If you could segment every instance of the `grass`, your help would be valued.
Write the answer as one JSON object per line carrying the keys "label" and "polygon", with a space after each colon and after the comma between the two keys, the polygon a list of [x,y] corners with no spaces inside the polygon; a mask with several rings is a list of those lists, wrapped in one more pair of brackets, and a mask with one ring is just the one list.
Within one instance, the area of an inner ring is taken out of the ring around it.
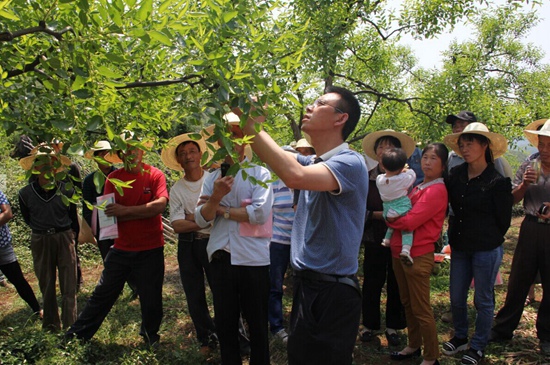
{"label": "grass", "polygon": [[[161,346],[155,351],[145,348],[139,335],[140,313],[138,300],[130,301],[131,292],[126,288],[93,340],[87,343],[73,341],[65,344],[61,334],[46,333],[41,330],[41,322],[32,317],[29,309],[12,288],[1,288],[0,295],[0,362],[4,364],[164,364],[220,364],[219,352],[215,352],[207,357],[201,356],[194,338],[194,329],[189,317],[177,267],[176,246],[168,243],[165,250],[166,272],[163,294],[165,314],[161,329]],[[504,344],[490,344],[486,352],[485,364],[544,364],[550,361],[538,353],[538,343],[534,326],[538,303],[527,308],[513,340]],[[432,303],[437,323],[440,343],[448,340],[452,333],[452,327],[438,319],[449,308],[448,281],[449,267],[444,262],[438,275],[432,277]],[[101,258],[96,248],[92,246],[82,246],[81,251],[85,282],[78,296],[78,305],[81,310],[94,288],[102,269]],[[390,348],[382,334],[370,343],[356,342],[354,357],[355,364],[390,364],[389,353],[400,348]],[[515,219],[507,235],[505,246],[505,256],[501,271],[506,282],[518,231],[520,219]],[[40,295],[32,268],[29,249],[24,242],[19,242],[15,248],[24,271],[40,299]],[[274,341],[270,344],[272,364],[286,364],[286,354],[283,346]],[[502,285],[496,288],[497,308],[501,307],[505,299],[506,287]],[[290,291],[292,283],[287,279],[287,294],[283,300],[287,317],[291,307]],[[454,357],[440,357],[441,364],[459,364],[460,355]],[[472,307],[469,317],[473,323],[475,314]],[[536,296],[540,301],[541,293],[540,286]],[[412,360],[403,364],[410,364],[419,362]],[[404,333],[401,340],[407,340]]]}

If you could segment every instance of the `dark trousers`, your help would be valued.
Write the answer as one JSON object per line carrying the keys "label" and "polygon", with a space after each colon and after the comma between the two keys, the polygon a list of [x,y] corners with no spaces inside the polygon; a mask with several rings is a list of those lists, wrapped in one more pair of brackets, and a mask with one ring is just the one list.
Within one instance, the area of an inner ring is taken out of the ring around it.
{"label": "dark trousers", "polygon": [[177,255],[181,280],[186,297],[189,313],[194,324],[198,340],[202,346],[207,345],[211,333],[215,332],[214,322],[210,314],[206,299],[205,289],[205,275],[210,286],[211,283],[210,265],[206,249],[208,239],[194,239],[193,241],[187,242],[180,239],[178,243],[178,251]]}
{"label": "dark trousers", "polygon": [[294,287],[293,304],[290,321],[290,330],[288,340],[288,360],[289,364],[301,365],[306,364],[351,364],[353,350],[356,338],[361,309],[361,297],[357,289],[345,284],[312,280],[294,276]]}
{"label": "dark trousers", "polygon": [[109,251],[111,247],[114,243],[114,240],[110,239],[106,239],[108,240],[99,240],[97,241],[99,250],[103,261],[105,261],[106,258]]}
{"label": "dark trousers", "polygon": [[105,267],[103,271],[99,282],[85,307],[69,330],[68,335],[75,335],[79,338],[91,339],[97,331],[123,289],[124,284],[130,276],[136,283],[141,306],[142,322],[140,333],[144,338],[145,342],[152,344],[158,341],[160,337],[158,333],[163,314],[162,301],[162,289],[164,274],[164,265],[163,246],[155,249],[145,251],[131,252],[111,248],[104,263]]}
{"label": "dark trousers", "polygon": [[27,281],[23,275],[21,268],[17,260],[16,261],[5,265],[0,265],[0,269],[8,280],[13,284],[21,298],[28,304],[35,313],[40,311],[40,306],[32,289]]}
{"label": "dark trousers", "polygon": [[222,361],[223,365],[241,364],[239,340],[239,322],[241,310],[248,325],[250,336],[250,365],[269,364],[268,319],[267,311],[269,291],[269,266],[243,266],[231,265],[230,254],[224,251],[216,251],[217,258],[213,258],[211,264],[212,281],[211,286],[214,302],[216,328],[219,340]]}
{"label": "dark trousers", "polygon": [[404,309],[401,303],[398,286],[393,269],[391,253],[390,249],[382,246],[378,242],[365,244],[363,271],[364,277],[362,292],[363,297],[362,306],[363,325],[369,329],[374,330],[379,330],[381,326],[381,310],[380,310],[382,290],[386,282],[386,290],[387,295],[386,308],[386,328],[401,329],[406,328],[406,322]]}
{"label": "dark trousers", "polygon": [[528,216],[522,223],[517,244],[513,258],[505,303],[496,316],[493,331],[504,337],[511,337],[518,325],[523,313],[524,305],[530,286],[534,282],[537,272],[540,271],[541,281],[543,288],[543,296],[539,308],[536,321],[537,337],[544,341],[550,341],[550,297],[544,289],[550,289],[550,225],[538,223]]}

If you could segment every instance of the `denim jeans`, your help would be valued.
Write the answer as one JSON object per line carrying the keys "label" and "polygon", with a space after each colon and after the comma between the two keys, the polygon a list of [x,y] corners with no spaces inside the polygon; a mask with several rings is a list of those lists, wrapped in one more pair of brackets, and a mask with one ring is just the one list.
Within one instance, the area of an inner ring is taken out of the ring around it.
{"label": "denim jeans", "polygon": [[468,314],[467,303],[468,291],[473,277],[474,280],[474,302],[477,313],[475,327],[475,332],[470,342],[470,347],[476,350],[484,351],[489,339],[494,313],[494,298],[493,293],[495,280],[503,255],[503,248],[500,246],[492,250],[472,252],[453,250],[451,257],[450,284],[451,307],[455,332],[455,336],[459,338],[468,338]]}
{"label": "denim jeans", "polygon": [[268,316],[271,334],[275,334],[283,329],[283,314],[282,310],[283,282],[290,260],[290,245],[281,244],[275,242],[271,242],[270,247],[270,290],[268,306]]}

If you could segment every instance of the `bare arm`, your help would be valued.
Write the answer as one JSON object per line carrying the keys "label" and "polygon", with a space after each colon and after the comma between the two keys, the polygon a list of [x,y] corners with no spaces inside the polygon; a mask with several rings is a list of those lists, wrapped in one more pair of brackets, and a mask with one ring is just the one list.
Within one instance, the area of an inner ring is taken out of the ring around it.
{"label": "bare arm", "polygon": [[[243,129],[245,134],[255,136],[251,145],[254,151],[262,161],[269,165],[280,179],[291,189],[322,191],[334,191],[339,189],[338,182],[331,172],[322,164],[316,164],[307,166],[303,166],[298,162],[293,154],[283,151],[277,144],[265,131],[256,132],[254,125],[257,122],[262,123],[266,117],[258,117],[254,119],[250,118]],[[243,113],[239,110],[235,111],[239,115]]]}
{"label": "bare arm", "polygon": [[530,168],[528,167],[525,171],[522,183],[517,186],[512,192],[513,196],[513,204],[519,203],[524,197],[527,189],[531,183],[535,182],[536,176],[536,172]]}
{"label": "bare arm", "polygon": [[0,214],[0,226],[4,226],[6,224],[12,219],[13,215],[10,204],[2,204],[1,203],[0,208],[2,211]]}
{"label": "bare arm", "polygon": [[201,206],[200,213],[204,220],[208,222],[216,218],[216,216],[223,215],[226,208],[219,205],[222,199],[222,198],[230,192],[234,182],[234,178],[230,176],[226,176],[215,180],[212,195],[208,196],[206,202]]}

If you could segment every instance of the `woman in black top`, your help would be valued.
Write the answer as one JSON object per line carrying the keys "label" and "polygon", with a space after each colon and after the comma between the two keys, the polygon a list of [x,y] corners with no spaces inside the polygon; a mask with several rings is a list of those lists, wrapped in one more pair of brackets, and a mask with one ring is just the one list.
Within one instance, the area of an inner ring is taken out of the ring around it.
{"label": "woman in black top", "polygon": [[502,259],[504,236],[510,224],[513,201],[510,179],[502,176],[495,170],[494,159],[505,153],[507,146],[507,141],[502,135],[489,132],[486,126],[480,123],[471,123],[462,132],[449,135],[444,138],[445,143],[464,159],[464,163],[452,169],[447,182],[447,189],[449,193],[449,201],[454,214],[449,221],[449,242],[452,247],[450,281],[451,305],[455,335],[451,340],[443,344],[442,352],[447,355],[453,355],[468,348],[468,315],[467,302],[468,290],[473,278],[475,287],[474,301],[477,314],[474,334],[470,342],[469,349],[462,357],[461,364],[477,364],[481,359],[488,341],[494,313],[494,301],[493,292],[495,279]]}

